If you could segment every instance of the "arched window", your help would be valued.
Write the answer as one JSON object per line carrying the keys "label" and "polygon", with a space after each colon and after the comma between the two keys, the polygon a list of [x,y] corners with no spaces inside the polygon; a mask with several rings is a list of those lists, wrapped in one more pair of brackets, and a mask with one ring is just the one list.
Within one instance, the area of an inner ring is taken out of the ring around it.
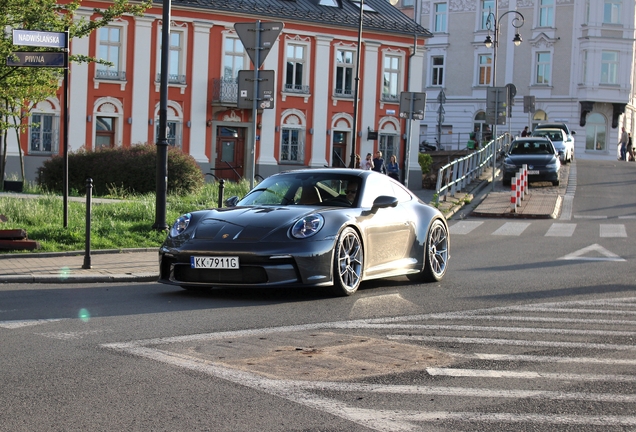
{"label": "arched window", "polygon": [[594,113],[588,116],[586,124],[586,150],[595,151],[607,151],[606,140],[606,126],[607,120],[602,114]]}
{"label": "arched window", "polygon": [[488,142],[492,139],[492,132],[489,125],[486,122],[486,116],[485,112],[481,111],[475,115],[474,119],[473,130],[476,134],[476,138],[482,143],[486,144]]}
{"label": "arched window", "polygon": [[548,116],[545,112],[541,110],[537,110],[533,115],[531,130],[535,129],[537,125],[548,120]]}

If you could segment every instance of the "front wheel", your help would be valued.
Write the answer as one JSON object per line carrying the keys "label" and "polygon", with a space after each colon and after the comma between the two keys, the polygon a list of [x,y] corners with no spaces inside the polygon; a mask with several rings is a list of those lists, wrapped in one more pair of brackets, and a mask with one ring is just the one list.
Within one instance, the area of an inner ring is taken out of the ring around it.
{"label": "front wheel", "polygon": [[363,250],[358,232],[351,228],[345,228],[340,235],[337,241],[334,254],[333,273],[334,284],[332,288],[335,295],[342,296],[349,296],[356,292],[360,284],[363,270]]}
{"label": "front wheel", "polygon": [[415,281],[430,282],[441,281],[446,272],[449,258],[449,237],[447,227],[441,220],[437,219],[432,224],[427,235],[426,248],[424,256],[425,264],[423,271],[419,273],[407,275],[410,280]]}

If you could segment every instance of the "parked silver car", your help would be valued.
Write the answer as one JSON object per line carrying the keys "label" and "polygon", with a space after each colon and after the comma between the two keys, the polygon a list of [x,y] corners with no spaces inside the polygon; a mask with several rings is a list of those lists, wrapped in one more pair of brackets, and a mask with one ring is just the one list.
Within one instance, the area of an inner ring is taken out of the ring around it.
{"label": "parked silver car", "polygon": [[545,137],[551,140],[560,157],[562,163],[566,164],[572,161],[574,156],[574,145],[573,141],[568,139],[562,129],[552,128],[539,128],[532,131],[532,136],[537,137]]}

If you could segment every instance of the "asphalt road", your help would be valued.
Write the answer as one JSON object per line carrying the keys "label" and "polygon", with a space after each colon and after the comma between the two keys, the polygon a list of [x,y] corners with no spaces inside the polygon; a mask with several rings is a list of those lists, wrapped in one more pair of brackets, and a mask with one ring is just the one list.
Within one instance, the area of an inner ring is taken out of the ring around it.
{"label": "asphalt road", "polygon": [[415,285],[402,278],[365,283],[357,294],[348,298],[331,298],[327,290],[253,290],[192,293],[159,284],[0,285],[0,407],[0,431],[142,430],[173,431],[432,431],[484,430],[491,431],[608,431],[635,430],[636,298],[633,271],[636,230],[636,198],[627,192],[636,181],[636,164],[578,161],[570,168],[569,185],[560,192],[571,207],[555,220],[480,219],[463,212],[451,220],[452,254],[448,276],[439,284]]}

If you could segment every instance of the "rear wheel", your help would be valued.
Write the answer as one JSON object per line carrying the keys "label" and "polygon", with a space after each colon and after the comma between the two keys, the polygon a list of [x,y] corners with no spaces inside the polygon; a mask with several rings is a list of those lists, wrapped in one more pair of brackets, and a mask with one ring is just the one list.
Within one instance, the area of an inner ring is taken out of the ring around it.
{"label": "rear wheel", "polygon": [[407,275],[410,280],[415,281],[430,282],[441,281],[446,272],[449,256],[449,239],[447,227],[441,220],[437,219],[432,224],[427,235],[426,248],[424,257],[425,263],[423,271],[419,273]]}
{"label": "rear wheel", "polygon": [[558,180],[554,181],[552,181],[552,183],[554,186],[558,186],[560,185],[560,181]]}
{"label": "rear wheel", "polygon": [[345,228],[340,235],[337,241],[334,255],[333,272],[334,283],[332,288],[335,295],[342,296],[347,296],[355,293],[360,284],[363,270],[363,251],[359,235],[353,228]]}

